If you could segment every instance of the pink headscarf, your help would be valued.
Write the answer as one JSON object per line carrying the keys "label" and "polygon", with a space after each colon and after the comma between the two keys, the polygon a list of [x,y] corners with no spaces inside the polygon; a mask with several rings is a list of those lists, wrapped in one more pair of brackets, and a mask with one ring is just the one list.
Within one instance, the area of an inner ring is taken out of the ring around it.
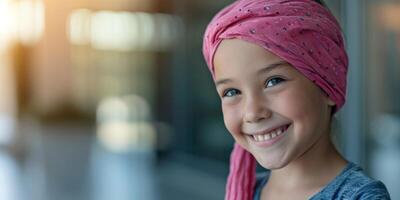
{"label": "pink headscarf", "polygon": [[[346,92],[346,79],[348,63],[348,59],[340,26],[333,15],[323,6],[312,0],[238,0],[222,10],[215,16],[206,29],[203,44],[203,54],[214,79],[214,72],[213,57],[218,46],[223,39],[238,38],[258,45],[280,57],[285,60],[324,91],[336,104],[334,112],[338,111],[344,104]],[[255,158],[236,143],[231,156],[231,165],[226,190],[226,200],[249,200],[253,198],[253,191],[255,183]]]}

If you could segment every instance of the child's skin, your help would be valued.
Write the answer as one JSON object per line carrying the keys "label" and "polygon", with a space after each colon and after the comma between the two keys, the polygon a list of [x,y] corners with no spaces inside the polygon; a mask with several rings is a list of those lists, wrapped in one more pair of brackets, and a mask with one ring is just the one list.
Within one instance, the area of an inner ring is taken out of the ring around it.
{"label": "child's skin", "polygon": [[[348,162],[337,152],[330,139],[331,108],[335,105],[320,88],[285,61],[261,47],[238,39],[222,40],[217,50],[214,58],[215,74],[215,82],[218,93],[221,98],[221,102],[225,125],[238,144],[251,153],[264,168],[271,169],[271,173],[268,183],[262,190],[261,199],[307,199],[319,191],[337,176]],[[258,142],[251,135],[269,132],[271,128],[282,127],[289,127],[283,133],[268,141]]]}

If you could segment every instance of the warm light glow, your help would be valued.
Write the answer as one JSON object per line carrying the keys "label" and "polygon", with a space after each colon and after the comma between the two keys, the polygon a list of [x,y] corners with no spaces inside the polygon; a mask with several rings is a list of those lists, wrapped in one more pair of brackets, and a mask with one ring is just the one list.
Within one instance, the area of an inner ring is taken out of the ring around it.
{"label": "warm light glow", "polygon": [[138,46],[139,31],[139,23],[136,17],[132,17],[132,14],[125,12],[119,12],[119,13],[107,11],[102,11],[93,15],[92,19],[91,34],[91,43],[93,47],[97,49],[108,50],[114,50],[129,51],[133,47]]}
{"label": "warm light glow", "polygon": [[110,150],[116,152],[124,152],[133,150],[140,151],[149,151],[153,150],[154,146],[155,138],[155,131],[154,127],[150,124],[145,122],[112,122],[99,126],[97,133],[98,137],[102,144]]}
{"label": "warm light glow", "polygon": [[43,34],[44,28],[44,14],[45,14],[43,1],[37,0],[32,0],[18,1],[2,0],[0,3],[0,52],[6,48],[11,42],[18,39],[22,44],[27,45],[32,45],[38,41]]}
{"label": "warm light glow", "polygon": [[126,12],[104,11],[90,12],[89,10],[79,9],[72,12],[69,18],[68,29],[69,37],[71,44],[77,45],[86,44],[90,44],[93,48],[103,50],[126,51],[138,50],[145,51],[163,51],[167,50],[173,46],[179,36],[181,26],[181,22],[178,17],[166,14],[138,12]]}
{"label": "warm light glow", "polygon": [[88,45],[90,41],[90,35],[91,17],[92,13],[90,10],[84,9],[78,9],[71,13],[69,17],[69,22],[67,30],[68,30],[68,35],[70,39],[70,42],[75,45]]}
{"label": "warm light glow", "polygon": [[378,13],[379,13],[384,26],[390,30],[396,31],[400,31],[400,4],[386,4],[382,6],[381,6]]}
{"label": "warm light glow", "polygon": [[141,97],[134,95],[130,95],[122,98],[115,97],[104,99],[100,104],[97,111],[97,138],[102,145],[113,152],[125,152],[134,150],[137,151],[150,151],[155,148],[156,134],[154,126],[150,123],[150,111],[148,103]]}
{"label": "warm light glow", "polygon": [[4,0],[0,1],[0,2],[0,53],[4,51],[8,46],[12,39],[13,34],[15,31],[15,27],[12,27],[16,24],[14,8],[9,0]]}
{"label": "warm light glow", "polygon": [[44,6],[43,2],[38,0],[26,0],[24,1],[19,1],[16,3],[17,11],[17,18],[18,24],[17,22],[18,27],[17,28],[18,38],[20,42],[26,45],[32,45],[36,43],[40,39],[43,34],[44,30],[45,13]]}

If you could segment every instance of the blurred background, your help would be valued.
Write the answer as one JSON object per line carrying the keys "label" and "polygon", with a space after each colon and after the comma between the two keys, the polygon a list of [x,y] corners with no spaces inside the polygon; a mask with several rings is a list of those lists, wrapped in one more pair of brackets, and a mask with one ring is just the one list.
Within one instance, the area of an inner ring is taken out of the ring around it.
{"label": "blurred background", "polygon": [[[207,24],[215,13],[233,0],[0,0],[0,200],[121,200],[142,199],[146,200],[171,199],[211,200],[223,199],[230,151],[233,141],[224,127],[218,98],[201,53],[202,35]],[[348,100],[343,110],[339,111],[336,129],[337,145],[346,158],[361,165],[372,177],[382,180],[387,186],[393,199],[400,199],[400,175],[400,58],[400,0],[326,0],[327,5],[341,22],[345,34],[350,61],[350,68],[348,80]]]}

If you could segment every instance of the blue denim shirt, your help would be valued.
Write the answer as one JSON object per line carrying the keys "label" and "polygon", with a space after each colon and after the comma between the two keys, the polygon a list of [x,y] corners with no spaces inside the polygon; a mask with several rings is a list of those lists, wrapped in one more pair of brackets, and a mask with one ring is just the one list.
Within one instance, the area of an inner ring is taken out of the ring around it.
{"label": "blue denim shirt", "polygon": [[[310,200],[390,200],[389,194],[385,186],[382,182],[375,180],[365,175],[361,167],[353,163],[349,162],[339,175],[326,186],[322,190],[311,197]],[[262,189],[268,181],[269,173],[257,177],[257,181],[253,200],[260,200],[261,192]]]}

